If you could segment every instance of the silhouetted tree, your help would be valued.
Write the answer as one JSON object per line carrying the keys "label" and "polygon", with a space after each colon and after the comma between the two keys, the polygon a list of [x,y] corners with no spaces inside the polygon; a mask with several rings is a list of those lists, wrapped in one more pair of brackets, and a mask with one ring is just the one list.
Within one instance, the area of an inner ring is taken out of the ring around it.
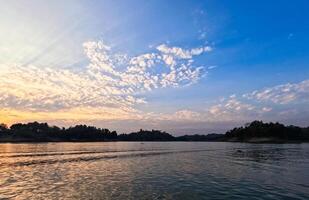
{"label": "silhouetted tree", "polygon": [[118,139],[124,141],[172,141],[176,139],[171,135],[165,132],[163,132],[159,130],[153,130],[149,131],[140,129],[140,131],[139,132],[135,132],[128,134],[123,134],[119,135]]}
{"label": "silhouetted tree", "polygon": [[225,137],[228,138],[236,138],[241,141],[256,137],[257,138],[266,137],[271,138],[275,138],[283,140],[307,140],[309,135],[308,128],[302,128],[294,126],[284,126],[284,125],[277,122],[275,123],[269,122],[271,123],[264,123],[261,121],[254,121],[244,126],[246,127],[241,127],[235,128],[227,132],[226,131]]}
{"label": "silhouetted tree", "polygon": [[6,124],[2,123],[0,125],[0,132],[4,132],[8,130],[8,126]]}
{"label": "silhouetted tree", "polygon": [[114,131],[111,132],[107,129],[102,129],[91,126],[81,125],[77,125],[73,127],[66,128],[60,128],[56,126],[50,126],[46,123],[31,122],[26,124],[18,123],[12,125],[8,131],[12,134],[13,138],[25,138],[30,140],[43,141],[96,141],[113,140],[117,140],[117,133]]}

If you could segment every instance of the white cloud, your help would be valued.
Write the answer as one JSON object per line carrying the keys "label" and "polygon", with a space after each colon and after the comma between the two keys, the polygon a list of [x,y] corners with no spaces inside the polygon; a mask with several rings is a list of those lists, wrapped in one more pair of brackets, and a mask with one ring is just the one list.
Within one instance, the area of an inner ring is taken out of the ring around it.
{"label": "white cloud", "polygon": [[238,96],[239,95],[233,94],[226,98],[222,97],[218,100],[218,102],[211,105],[203,110],[195,111],[189,109],[178,111],[168,117],[164,116],[163,118],[187,121],[198,121],[206,123],[215,122],[246,122],[259,119],[270,121],[276,121],[281,120],[286,121],[297,118],[303,121],[309,117],[309,107],[308,103],[309,81],[305,80],[301,82],[292,84],[288,83],[259,91],[255,91],[251,93]]}
{"label": "white cloud", "polygon": [[251,93],[246,94],[243,96],[249,99],[255,99],[259,101],[269,101],[278,104],[286,104],[298,101],[302,101],[301,102],[309,100],[309,80],[305,80],[299,83],[292,83],[294,84],[289,83],[280,85],[273,87],[268,88],[258,91],[256,90]]}
{"label": "white cloud", "polygon": [[171,55],[177,58],[182,59],[190,59],[194,56],[202,54],[202,53],[211,51],[213,49],[209,46],[202,47],[198,48],[188,49],[183,49],[179,47],[168,47],[167,45],[163,44],[159,45],[156,49],[163,53],[167,55]]}
{"label": "white cloud", "polygon": [[[110,47],[101,41],[97,42],[91,41],[83,44],[85,54],[89,60],[89,65],[79,71],[75,71],[58,68],[38,67],[31,65],[26,66],[15,64],[2,64],[0,74],[0,104],[3,109],[14,111],[18,110],[24,113],[29,114],[26,112],[40,113],[40,116],[48,115],[44,112],[52,112],[57,113],[57,116],[69,116],[67,115],[60,115],[59,112],[69,113],[85,112],[85,109],[78,110],[78,108],[99,109],[102,116],[97,118],[104,119],[106,114],[109,109],[114,109],[113,112],[122,115],[128,116],[128,113],[135,113],[140,112],[134,109],[135,105],[147,103],[142,96],[143,92],[165,87],[178,87],[194,83],[207,71],[203,71],[201,67],[195,67],[192,60],[190,61],[179,59],[178,55],[172,54],[168,55],[159,51],[152,52],[130,57],[125,54],[114,53]],[[176,50],[183,56],[188,56],[191,58],[202,53],[203,49],[198,48],[189,50],[182,50],[179,46]],[[164,70],[157,68],[161,68],[165,66]]]}
{"label": "white cloud", "polygon": [[200,121],[202,116],[201,117],[201,113],[194,111],[186,109],[182,110],[179,110],[171,114],[163,114],[155,116],[156,117],[161,120],[181,121]]}
{"label": "white cloud", "polygon": [[272,111],[272,108],[268,107],[263,107],[262,110],[264,112],[268,112]]}
{"label": "white cloud", "polygon": [[[211,50],[210,46],[190,49],[183,49],[179,47],[169,47],[165,45],[158,46],[156,50],[131,57],[125,54],[115,53],[112,48],[100,41],[96,42],[90,41],[83,44],[85,53],[90,63],[79,71],[68,70],[59,68],[45,68],[29,65],[0,65],[0,117],[5,115],[5,119],[14,121],[23,120],[64,120],[85,121],[90,120],[94,121],[107,120],[135,120],[151,122],[158,122],[169,121],[195,123],[230,122],[249,121],[257,119],[278,119],[290,117],[292,109],[294,117],[304,112],[304,106],[296,107],[299,103],[307,105],[309,97],[309,80],[305,80],[299,83],[290,84],[290,83],[255,91],[242,95],[233,94],[229,96],[221,98],[214,104],[201,110],[188,109],[178,110],[171,114],[143,112],[137,109],[138,105],[147,103],[144,92],[167,87],[181,87],[195,83],[213,67],[205,67],[195,66],[194,57]],[[288,106],[293,104],[293,108]]]}
{"label": "white cloud", "polygon": [[209,120],[214,121],[212,120],[225,121],[233,121],[250,117],[251,118],[252,113],[257,113],[258,109],[254,105],[247,103],[241,101],[241,100],[237,99],[235,95],[231,95],[228,99],[222,99],[221,98],[220,103],[210,106],[207,111],[207,115]]}
{"label": "white cloud", "polygon": [[217,68],[217,66],[213,65],[208,67],[209,70]]}

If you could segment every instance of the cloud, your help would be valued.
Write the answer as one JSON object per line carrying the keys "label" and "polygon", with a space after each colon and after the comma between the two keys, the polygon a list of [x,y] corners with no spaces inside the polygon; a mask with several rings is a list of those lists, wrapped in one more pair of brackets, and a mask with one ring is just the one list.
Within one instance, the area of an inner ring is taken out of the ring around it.
{"label": "cloud", "polygon": [[162,44],[152,51],[133,56],[116,52],[108,45],[101,41],[90,41],[83,44],[85,54],[89,61],[88,65],[78,70],[70,70],[61,68],[41,67],[31,65],[11,64],[0,64],[0,120],[7,123],[18,121],[38,120],[47,121],[61,121],[73,124],[80,121],[84,123],[89,121],[93,122],[128,121],[137,120],[142,124],[147,124],[159,128],[161,124],[177,124],[184,123],[188,127],[195,124],[207,124],[220,122],[229,124],[233,123],[246,122],[257,119],[277,120],[300,116],[304,118],[308,117],[309,80],[305,80],[299,83],[289,83],[263,89],[240,95],[232,94],[226,97],[221,98],[209,106],[199,110],[187,108],[168,113],[164,112],[148,112],[141,110],[139,105],[148,104],[146,93],[163,88],[170,88],[187,86],[195,83],[215,66],[207,67],[197,66],[194,61],[195,57],[212,50],[209,46],[189,49],[185,49],[178,47],[172,47]]}
{"label": "cloud", "polygon": [[162,120],[167,121],[165,120],[172,121],[200,121],[202,117],[200,112],[198,112],[186,109],[182,109],[184,110],[179,110],[171,114],[153,114],[152,118],[154,118],[157,120]]}
{"label": "cloud", "polygon": [[299,102],[309,101],[309,80],[305,80],[299,83],[292,83],[294,84],[289,83],[280,85],[273,87],[268,88],[258,91],[258,90],[251,92],[253,93],[244,94],[244,98],[245,97],[249,99],[255,99],[259,101],[269,101],[278,104],[286,104],[294,102],[301,101]]}
{"label": "cloud", "polygon": [[[102,119],[129,119],[138,119],[142,116],[141,112],[135,109],[136,105],[148,103],[143,96],[144,92],[151,91],[155,89],[167,87],[179,87],[195,83],[206,71],[201,67],[194,66],[193,57],[207,51],[207,47],[187,50],[177,47],[175,53],[165,53],[159,50],[130,57],[128,55],[114,52],[110,46],[101,41],[90,41],[83,44],[84,51],[86,56],[89,60],[89,64],[80,70],[76,71],[59,68],[44,67],[40,67],[32,65],[10,64],[0,65],[0,103],[3,115],[18,116],[21,118],[37,119],[39,117],[43,119],[53,118],[83,120],[89,115],[89,118]],[[173,47],[171,52],[175,51],[175,47]],[[167,47],[166,44],[160,47]],[[92,116],[92,112],[97,113]],[[190,56],[191,60],[187,60]],[[19,111],[19,115],[15,114]]]}
{"label": "cloud", "polygon": [[182,84],[189,85],[198,81],[201,76],[206,73],[206,69],[203,67],[193,67],[192,64],[194,61],[192,58],[206,52],[212,51],[212,48],[209,46],[202,47],[189,49],[185,49],[178,47],[170,47],[164,44],[160,44],[162,45],[157,46],[157,51],[158,49],[160,55],[158,58],[164,62],[168,66],[170,73],[162,73],[162,79],[160,83],[164,88],[170,85],[175,86]]}
{"label": "cloud", "polygon": [[209,46],[201,47],[197,48],[189,49],[186,50],[179,47],[170,47],[164,44],[162,44],[158,46],[157,49],[158,50],[166,55],[171,55],[174,57],[181,59],[190,59],[194,56],[202,54],[202,53],[212,51],[212,48]]}
{"label": "cloud", "polygon": [[209,70],[217,68],[217,66],[213,65],[208,67]]}
{"label": "cloud", "polygon": [[206,123],[213,122],[227,122],[236,121],[253,118],[257,116],[262,112],[263,112],[262,108],[243,102],[237,99],[236,96],[231,95],[231,96],[216,103],[204,109],[196,110],[186,109],[178,110],[173,113],[168,114],[164,113],[152,113],[151,119],[154,119],[160,121],[189,122],[202,122]]}
{"label": "cloud", "polygon": [[208,108],[207,111],[208,120],[213,121],[233,121],[242,120],[246,118],[248,119],[249,118],[256,117],[259,112],[259,108],[249,103],[244,102],[236,98],[236,95],[231,95],[230,97],[225,99],[221,99],[218,104],[213,105]]}
{"label": "cloud", "polygon": [[162,118],[166,120],[174,120],[175,121],[180,120],[190,122],[197,121],[205,123],[224,122],[232,122],[236,123],[243,122],[247,122],[258,119],[269,121],[290,121],[297,118],[301,125],[308,125],[300,123],[308,120],[309,114],[309,106],[308,95],[309,89],[308,85],[309,81],[305,80],[301,82],[292,84],[289,83],[268,88],[262,90],[244,94],[239,96],[235,94],[233,94],[227,97],[221,98],[205,109],[196,111],[188,109],[177,111],[167,116],[165,114]]}
{"label": "cloud", "polygon": [[273,111],[272,110],[272,108],[268,107],[264,107],[263,106],[262,111],[267,112]]}
{"label": "cloud", "polygon": [[[198,48],[197,49],[185,50],[178,47],[174,47],[170,49],[176,48],[176,53],[166,53],[161,51],[143,54],[130,58],[126,55],[118,54],[111,54],[111,48],[101,42],[88,42],[84,44],[86,54],[90,60],[90,64],[88,67],[88,72],[98,77],[105,77],[117,82],[118,86],[125,87],[130,91],[138,92],[151,90],[155,88],[170,87],[176,87],[184,85],[188,85],[196,82],[203,74],[203,67],[194,67],[192,60],[189,61],[183,58],[183,53],[187,54],[190,53],[190,58],[199,55],[204,52],[196,52]],[[158,67],[166,66],[164,71],[159,73],[162,69],[158,70]],[[116,70],[122,66],[125,70]],[[160,45],[159,47],[168,47],[165,45]],[[181,56],[178,55],[179,51]]]}

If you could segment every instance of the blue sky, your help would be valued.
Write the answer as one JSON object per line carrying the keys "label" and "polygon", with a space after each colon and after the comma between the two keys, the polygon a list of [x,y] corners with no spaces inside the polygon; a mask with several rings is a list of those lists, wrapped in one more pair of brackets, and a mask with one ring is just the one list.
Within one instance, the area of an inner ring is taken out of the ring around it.
{"label": "blue sky", "polygon": [[214,131],[223,132],[229,128],[256,119],[268,121],[277,121],[304,126],[308,125],[309,69],[308,65],[309,55],[309,24],[308,1],[178,1],[77,1],[0,1],[0,53],[1,85],[0,114],[0,119],[6,123],[12,123],[16,121],[47,121],[54,124],[67,126],[78,123],[92,124],[125,132],[142,128],[164,129],[175,134],[186,133],[206,133]]}

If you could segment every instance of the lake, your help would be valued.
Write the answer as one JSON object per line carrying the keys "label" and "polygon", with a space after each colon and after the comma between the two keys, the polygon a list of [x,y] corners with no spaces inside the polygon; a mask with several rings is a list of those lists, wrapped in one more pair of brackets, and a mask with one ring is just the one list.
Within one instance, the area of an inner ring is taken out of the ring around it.
{"label": "lake", "polygon": [[103,142],[95,143],[40,143],[18,144],[0,144],[0,199],[178,199],[309,199],[309,144],[256,144],[212,142]]}

